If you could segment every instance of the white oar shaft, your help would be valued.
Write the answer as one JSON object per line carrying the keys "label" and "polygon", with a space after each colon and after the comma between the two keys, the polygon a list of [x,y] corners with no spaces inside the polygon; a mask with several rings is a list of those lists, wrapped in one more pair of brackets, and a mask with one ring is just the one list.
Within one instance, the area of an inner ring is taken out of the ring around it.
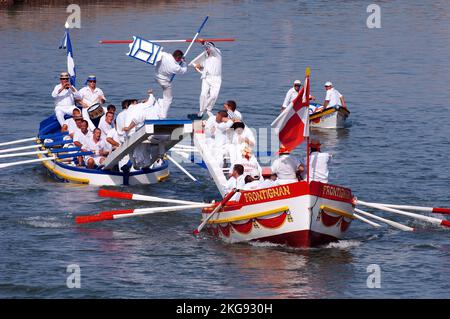
{"label": "white oar shaft", "polygon": [[16,157],[32,155],[43,154],[48,153],[48,151],[46,150],[42,151],[28,152],[16,153],[0,155],[0,158],[7,158]]}
{"label": "white oar shaft", "polygon": [[450,222],[436,218],[422,215],[408,212],[383,206],[378,204],[371,203],[358,200],[357,203],[365,206],[375,208],[381,210],[398,214],[413,218],[427,222],[437,225],[442,225],[447,226]]}
{"label": "white oar shaft", "polygon": [[37,159],[20,161],[16,162],[8,163],[4,163],[0,164],[0,168],[4,168],[13,166],[25,164],[39,162],[54,160],[56,158],[53,156],[51,157],[39,158]]}
{"label": "white oar shaft", "polygon": [[370,225],[377,228],[381,227],[381,225],[372,221],[369,220],[359,215],[354,213],[353,216],[357,219]]}
{"label": "white oar shaft", "polygon": [[197,204],[195,205],[171,206],[165,207],[152,208],[136,209],[132,212],[134,213],[125,214],[121,214],[113,215],[113,218],[116,219],[132,217],[158,213],[167,212],[171,212],[184,210],[210,207],[212,205],[210,204]]}
{"label": "white oar shaft", "polygon": [[173,149],[170,150],[172,151],[186,159],[189,159],[190,157],[191,156],[187,153],[186,152]]}
{"label": "white oar shaft", "polygon": [[183,148],[194,149],[198,149],[194,146],[179,144],[177,144],[173,146],[176,148]]}
{"label": "white oar shaft", "polygon": [[13,148],[0,150],[0,153],[9,153],[11,152],[23,150],[37,148],[41,147],[43,145],[37,144],[36,145],[32,145],[20,147]]}
{"label": "white oar shaft", "polygon": [[170,199],[166,198],[162,198],[150,196],[135,194],[133,194],[132,199],[132,200],[136,200],[152,202],[157,202],[172,203],[176,204],[195,205],[200,205],[204,203],[199,202],[195,202],[189,201]]}
{"label": "white oar shaft", "polygon": [[387,224],[395,228],[405,231],[414,231],[414,228],[409,227],[397,222],[383,218],[378,216],[359,209],[355,207],[355,211],[361,214],[371,218]]}
{"label": "white oar shaft", "polygon": [[37,139],[37,137],[33,137],[31,138],[22,139],[6,142],[0,143],[0,146],[3,146],[17,144],[30,141],[36,141]]}
{"label": "white oar shaft", "polygon": [[386,207],[398,209],[404,209],[411,210],[428,212],[432,212],[433,208],[429,207],[412,206],[406,205],[397,205],[389,204],[377,203],[373,203],[376,204],[381,205]]}
{"label": "white oar shaft", "polygon": [[190,178],[194,181],[197,181],[197,179],[195,178],[185,169],[170,156],[171,155],[166,154],[167,158],[176,166]]}

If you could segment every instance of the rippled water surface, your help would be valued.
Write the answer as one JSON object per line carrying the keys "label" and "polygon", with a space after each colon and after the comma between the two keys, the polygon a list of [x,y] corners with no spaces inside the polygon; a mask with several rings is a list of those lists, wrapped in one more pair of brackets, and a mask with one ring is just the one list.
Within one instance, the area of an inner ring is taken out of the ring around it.
{"label": "rippled water surface", "polygon": [[[334,154],[330,182],[350,187],[359,198],[374,201],[449,207],[450,158],[450,96],[449,3],[445,1],[405,1],[381,1],[382,29],[367,29],[367,1],[151,1],[138,1],[88,4],[80,0],[82,17],[81,28],[71,32],[79,83],[90,73],[97,73],[98,85],[117,106],[124,97],[144,97],[147,88],[154,86],[150,67],[126,57],[127,47],[122,45],[101,46],[99,39],[128,39],[135,35],[151,38],[191,38],[206,13],[211,17],[202,35],[206,37],[235,37],[238,41],[221,45],[224,56],[223,84],[219,100],[236,99],[247,121],[257,128],[267,127],[276,115],[285,93],[294,79],[301,78],[306,66],[312,67],[312,94],[323,100],[323,82],[330,79],[345,96],[351,112],[352,127],[338,132],[315,132],[321,139],[324,149]],[[205,238],[195,239],[190,233],[199,222],[199,211],[191,211],[78,226],[74,224],[74,215],[131,206],[139,204],[98,198],[96,187],[56,183],[40,165],[0,169],[0,297],[191,298],[282,298],[384,297],[399,298],[450,297],[450,240],[448,231],[402,218],[398,220],[421,230],[412,234],[387,228],[373,229],[364,224],[353,223],[346,239],[322,248],[302,250],[262,244],[228,245]],[[41,120],[53,111],[50,93],[57,80],[57,74],[66,67],[64,52],[58,50],[66,17],[65,5],[16,5],[0,12],[0,141],[33,136]],[[173,167],[169,180],[157,185],[127,188],[133,192],[193,200],[216,196],[217,192],[206,171],[194,165],[186,165],[201,181],[194,187],[188,178]],[[190,72],[174,81],[175,98],[170,115],[179,118],[197,110],[200,82],[197,74]],[[81,289],[67,289],[66,266],[77,263],[81,268]],[[367,266],[378,263],[382,272],[380,289],[367,289]],[[191,55],[200,53],[198,45]]]}

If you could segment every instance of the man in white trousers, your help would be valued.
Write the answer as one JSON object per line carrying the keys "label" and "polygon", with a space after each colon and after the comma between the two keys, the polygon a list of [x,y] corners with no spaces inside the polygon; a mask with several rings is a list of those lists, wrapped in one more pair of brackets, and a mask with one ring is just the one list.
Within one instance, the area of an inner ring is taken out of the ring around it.
{"label": "man in white trousers", "polygon": [[76,88],[71,85],[69,73],[63,71],[60,75],[60,84],[56,85],[53,90],[51,95],[54,99],[55,107],[55,114],[60,125],[63,126],[65,120],[64,115],[72,115],[73,109],[76,109],[75,102],[76,99],[80,99],[80,95]]}
{"label": "man in white trousers", "polygon": [[180,50],[176,50],[171,54],[164,52],[161,53],[161,60],[156,63],[155,74],[155,81],[159,84],[163,91],[163,106],[162,118],[166,118],[171,105],[173,99],[172,90],[172,85],[171,80],[174,74],[183,74],[187,72],[187,66],[183,58],[183,52]]}
{"label": "man in white trousers", "polygon": [[201,72],[202,85],[200,97],[200,111],[197,115],[201,117],[206,111],[210,117],[212,114],[212,110],[218,98],[221,86],[222,78],[222,52],[211,42],[204,42],[204,46],[206,57],[202,63],[195,64],[195,68],[200,74]]}

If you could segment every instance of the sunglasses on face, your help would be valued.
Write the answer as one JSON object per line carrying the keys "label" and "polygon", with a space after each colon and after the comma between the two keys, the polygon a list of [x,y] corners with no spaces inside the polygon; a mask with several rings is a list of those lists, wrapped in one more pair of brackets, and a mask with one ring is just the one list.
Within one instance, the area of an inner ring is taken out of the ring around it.
{"label": "sunglasses on face", "polygon": [[92,80],[87,81],[90,83],[96,83],[96,81]]}

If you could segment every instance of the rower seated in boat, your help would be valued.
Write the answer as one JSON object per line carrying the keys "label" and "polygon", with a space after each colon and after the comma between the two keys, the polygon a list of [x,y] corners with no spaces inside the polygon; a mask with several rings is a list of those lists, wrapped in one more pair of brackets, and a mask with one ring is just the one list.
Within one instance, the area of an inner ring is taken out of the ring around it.
{"label": "rower seated in boat", "polygon": [[272,173],[277,175],[277,184],[280,185],[298,182],[297,173],[303,173],[304,169],[304,165],[292,156],[291,155],[289,150],[287,150],[283,145],[280,149],[279,158],[275,159],[271,167]]}
{"label": "rower seated in boat", "polygon": [[[88,147],[90,138],[92,137],[92,133],[88,130],[89,125],[87,121],[86,120],[82,120],[80,126],[80,131],[75,132],[73,139],[73,143],[75,146],[80,148],[82,152],[88,151]],[[77,159],[78,163],[78,167],[84,165],[84,159],[82,156],[78,156]]]}
{"label": "rower seated in boat", "polygon": [[310,166],[310,179],[316,181],[324,183],[328,183],[328,179],[329,171],[328,164],[333,155],[325,152],[323,154],[321,151],[321,144],[319,140],[313,139],[310,144],[310,158],[309,162]]}
{"label": "rower seated in boat", "polygon": [[241,157],[241,153],[245,147],[255,147],[256,143],[255,137],[251,129],[246,126],[243,122],[234,122],[231,128],[231,139],[230,137],[231,142],[227,144],[227,150],[230,156],[230,162],[233,163],[237,161]]}
{"label": "rower seated in boat", "polygon": [[326,94],[325,100],[323,104],[323,109],[325,109],[329,107],[342,107],[347,108],[346,103],[344,97],[339,91],[334,88],[332,82],[328,81],[323,85],[325,86]]}
{"label": "rower seated in boat", "polygon": [[68,132],[70,137],[73,138],[75,132],[79,131],[80,129],[81,122],[83,119],[81,115],[81,111],[77,108],[74,108],[72,112],[72,117],[64,121],[61,130],[61,132]]}
{"label": "rower seated in boat", "polygon": [[243,171],[244,176],[250,175],[254,176],[256,171],[257,173],[257,177],[261,176],[262,172],[261,166],[259,164],[257,159],[252,153],[252,152],[251,148],[247,147],[245,147],[242,151],[241,156],[234,162],[232,162],[232,165],[237,164],[241,164],[244,168],[244,173]]}
{"label": "rower seated in boat", "polygon": [[93,155],[89,155],[85,157],[85,161],[88,168],[95,168],[95,165],[100,166],[98,165],[103,165],[104,162],[109,153],[107,145],[105,141],[102,137],[102,133],[99,128],[95,128],[91,137],[89,138],[87,146],[87,150],[93,152]]}
{"label": "rower seated in boat", "polygon": [[277,186],[276,179],[277,178],[275,174],[273,174],[270,167],[266,167],[262,169],[262,177],[263,179],[259,181],[258,188],[259,189],[267,188]]}
{"label": "rower seated in boat", "polygon": [[[224,187],[225,192],[226,194],[233,190],[234,189],[243,189],[245,185],[245,176],[243,175],[244,171],[244,167],[243,166],[239,164],[235,164],[233,167],[230,177],[223,187]],[[236,200],[235,197],[239,194],[235,194],[232,198],[231,200]]]}

